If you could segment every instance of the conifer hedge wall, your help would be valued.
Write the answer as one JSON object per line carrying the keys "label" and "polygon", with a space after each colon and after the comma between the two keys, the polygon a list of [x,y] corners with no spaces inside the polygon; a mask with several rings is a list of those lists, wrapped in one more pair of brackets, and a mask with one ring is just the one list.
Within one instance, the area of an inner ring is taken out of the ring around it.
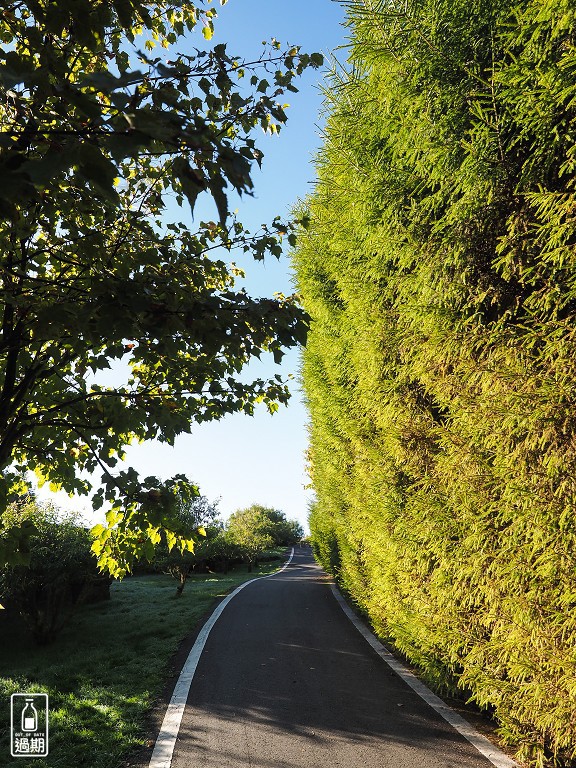
{"label": "conifer hedge wall", "polygon": [[314,193],[303,204],[304,228],[294,257],[299,288],[313,321],[302,368],[311,422],[310,467],[317,498],[310,519],[316,553],[369,616],[380,635],[390,639],[442,689],[462,689],[499,719],[503,735],[534,765],[570,764],[576,755],[576,6],[569,0],[368,0],[347,3],[352,44],[350,65],[335,68],[327,95],[329,114]]}

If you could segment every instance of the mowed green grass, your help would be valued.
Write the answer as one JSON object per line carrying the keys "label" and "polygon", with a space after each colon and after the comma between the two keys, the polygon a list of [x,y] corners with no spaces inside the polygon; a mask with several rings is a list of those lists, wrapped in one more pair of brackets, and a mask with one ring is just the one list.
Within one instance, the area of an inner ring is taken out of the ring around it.
{"label": "mowed green grass", "polygon": [[173,599],[177,582],[169,576],[157,575],[130,577],[111,586],[111,600],[82,608],[72,619],[52,645],[45,647],[37,647],[19,620],[8,621],[0,610],[0,766],[23,766],[26,760],[11,757],[9,739],[11,693],[44,692],[49,694],[50,714],[50,748],[48,758],[35,758],[30,764],[33,768],[116,768],[133,749],[146,743],[145,716],[161,690],[169,670],[169,662],[182,639],[191,632],[216,600],[244,581],[276,570],[281,563],[275,560],[248,574],[245,567],[223,574],[191,576],[180,599]]}

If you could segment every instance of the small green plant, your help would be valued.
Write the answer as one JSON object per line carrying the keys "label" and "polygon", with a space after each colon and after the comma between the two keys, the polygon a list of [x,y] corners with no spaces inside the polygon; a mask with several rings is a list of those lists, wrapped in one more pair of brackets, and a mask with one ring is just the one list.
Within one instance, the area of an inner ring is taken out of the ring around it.
{"label": "small green plant", "polygon": [[174,597],[181,597],[188,578],[194,572],[202,572],[220,566],[220,570],[227,571],[230,560],[239,554],[236,547],[226,537],[223,523],[217,519],[217,502],[212,503],[204,496],[197,496],[188,503],[180,506],[178,510],[178,524],[182,532],[190,537],[197,532],[201,533],[192,551],[182,550],[176,546],[169,547],[166,541],[158,547],[152,564],[155,570],[171,574],[179,583]]}

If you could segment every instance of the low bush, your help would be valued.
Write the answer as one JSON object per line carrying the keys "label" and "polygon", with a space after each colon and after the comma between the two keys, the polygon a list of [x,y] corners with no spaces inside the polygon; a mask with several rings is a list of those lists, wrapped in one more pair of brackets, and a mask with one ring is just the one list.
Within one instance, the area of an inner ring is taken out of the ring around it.
{"label": "low bush", "polygon": [[7,566],[0,571],[0,601],[7,610],[19,613],[28,625],[37,643],[46,644],[52,641],[78,606],[83,603],[96,601],[109,595],[110,580],[99,573],[95,558],[90,550],[92,539],[75,514],[64,514],[49,504],[44,505],[28,498],[11,506],[4,517],[5,525],[19,524],[24,520],[32,521],[36,529],[30,540],[31,554],[29,565]]}

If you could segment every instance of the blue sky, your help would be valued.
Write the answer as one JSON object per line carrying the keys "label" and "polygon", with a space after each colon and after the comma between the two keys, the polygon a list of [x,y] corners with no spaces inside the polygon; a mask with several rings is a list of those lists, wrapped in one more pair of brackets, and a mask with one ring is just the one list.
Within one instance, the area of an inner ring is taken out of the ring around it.
{"label": "blue sky", "polygon": [[[310,491],[305,490],[306,415],[295,379],[292,385],[294,394],[290,404],[271,416],[262,407],[255,416],[233,415],[220,421],[195,426],[191,435],[181,436],[173,448],[156,442],[128,447],[127,462],[143,475],[155,475],[166,478],[182,472],[198,484],[202,493],[212,499],[220,498],[220,511],[225,518],[233,511],[255,502],[275,507],[305,524]],[[238,218],[251,230],[279,215],[287,215],[295,202],[309,192],[314,179],[313,154],[321,142],[320,133],[322,96],[319,89],[323,71],[307,72],[299,83],[300,93],[287,95],[289,121],[277,138],[256,134],[257,143],[265,155],[262,170],[254,169],[255,197],[243,199],[238,205]],[[230,53],[247,58],[257,57],[262,49],[262,42],[274,37],[283,43],[301,46],[304,51],[328,53],[344,43],[346,31],[342,26],[343,10],[339,3],[328,0],[293,0],[286,2],[267,0],[229,0],[218,12],[212,43],[226,42]],[[233,257],[247,272],[245,287],[251,295],[260,296],[294,292],[288,258],[257,263]],[[281,367],[267,361],[253,363],[249,370],[257,376],[298,374],[299,352],[293,351],[286,355]],[[72,505],[83,510],[91,521],[87,500],[79,500]],[[201,36],[190,41],[199,48],[207,45]],[[184,209],[178,214],[185,222],[190,213]]]}

